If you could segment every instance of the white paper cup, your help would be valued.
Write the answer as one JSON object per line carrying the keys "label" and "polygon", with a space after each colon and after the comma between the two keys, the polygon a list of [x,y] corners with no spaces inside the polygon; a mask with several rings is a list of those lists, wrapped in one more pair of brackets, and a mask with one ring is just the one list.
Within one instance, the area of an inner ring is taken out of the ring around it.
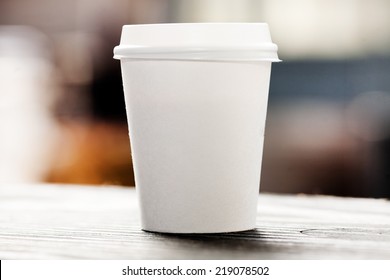
{"label": "white paper cup", "polygon": [[267,24],[261,23],[196,23],[184,24],[128,25],[123,27],[120,45],[114,49],[114,57],[121,60],[122,73],[136,186],[140,201],[142,229],[150,231],[176,233],[211,233],[249,230],[255,227],[256,212],[259,187],[271,62],[278,61],[276,44],[272,44]]}

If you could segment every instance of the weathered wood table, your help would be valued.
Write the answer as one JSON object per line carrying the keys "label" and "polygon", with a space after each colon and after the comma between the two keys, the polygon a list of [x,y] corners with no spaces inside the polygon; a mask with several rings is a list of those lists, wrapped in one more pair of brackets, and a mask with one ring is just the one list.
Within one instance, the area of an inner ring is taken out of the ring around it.
{"label": "weathered wood table", "polygon": [[328,197],[324,196],[282,195],[261,194],[259,198],[257,226],[256,230],[238,233],[195,235],[182,235],[149,233],[140,230],[138,208],[134,188],[58,185],[0,185],[0,259],[390,259],[390,202],[385,200]]}

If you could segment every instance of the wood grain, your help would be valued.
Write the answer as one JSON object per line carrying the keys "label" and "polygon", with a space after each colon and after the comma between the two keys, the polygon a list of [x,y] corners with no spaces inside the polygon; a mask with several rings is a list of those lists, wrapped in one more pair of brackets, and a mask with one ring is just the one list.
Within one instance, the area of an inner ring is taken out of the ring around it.
{"label": "wood grain", "polygon": [[138,208],[134,188],[57,185],[1,185],[0,190],[0,259],[390,259],[390,202],[385,200],[328,197],[324,196],[284,195],[261,194],[259,198],[257,226],[256,230],[229,234],[182,235],[149,233],[140,230]]}

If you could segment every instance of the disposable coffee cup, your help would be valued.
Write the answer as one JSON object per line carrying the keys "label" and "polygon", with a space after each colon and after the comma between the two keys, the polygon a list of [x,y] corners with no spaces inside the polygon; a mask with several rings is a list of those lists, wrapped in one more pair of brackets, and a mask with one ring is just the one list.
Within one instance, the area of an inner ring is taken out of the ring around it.
{"label": "disposable coffee cup", "polygon": [[193,23],[181,24],[124,25],[120,45],[114,48],[114,58],[120,59],[121,65],[136,188],[140,203],[142,230],[171,233],[217,233],[249,230],[255,228],[260,179],[265,123],[271,67],[271,63],[279,61],[277,54],[277,46],[272,43],[267,23]]}

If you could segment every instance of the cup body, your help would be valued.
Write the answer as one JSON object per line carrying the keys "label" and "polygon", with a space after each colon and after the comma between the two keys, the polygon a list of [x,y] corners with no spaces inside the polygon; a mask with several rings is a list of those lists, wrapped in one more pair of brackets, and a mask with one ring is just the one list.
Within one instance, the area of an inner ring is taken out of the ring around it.
{"label": "cup body", "polygon": [[259,189],[266,113],[271,66],[271,61],[240,61],[189,59],[135,59],[120,58],[136,186],[140,201],[142,229],[150,231],[176,233],[211,233],[249,230],[255,228],[257,201]]}

